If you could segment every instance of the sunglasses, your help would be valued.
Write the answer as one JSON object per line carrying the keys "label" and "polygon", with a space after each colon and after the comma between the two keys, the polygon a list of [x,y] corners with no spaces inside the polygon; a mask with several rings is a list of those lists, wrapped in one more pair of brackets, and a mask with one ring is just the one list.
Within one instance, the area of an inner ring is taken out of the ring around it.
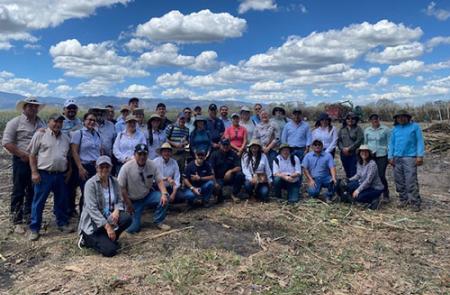
{"label": "sunglasses", "polygon": [[92,122],[96,122],[96,119],[88,118],[87,121]]}

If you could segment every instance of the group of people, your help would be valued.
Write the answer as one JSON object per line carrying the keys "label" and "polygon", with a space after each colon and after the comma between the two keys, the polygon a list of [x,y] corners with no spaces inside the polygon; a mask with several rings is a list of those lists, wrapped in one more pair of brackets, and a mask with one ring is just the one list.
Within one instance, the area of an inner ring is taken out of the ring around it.
{"label": "group of people", "polygon": [[[231,186],[230,200],[238,203],[245,198],[254,198],[264,202],[268,201],[271,192],[275,198],[282,199],[285,190],[287,202],[296,204],[301,198],[302,179],[306,181],[306,193],[313,198],[320,197],[322,187],[327,190],[322,197],[325,202],[340,201],[365,203],[374,210],[383,201],[389,201],[389,191],[386,176],[386,169],[389,163],[393,166],[396,187],[402,207],[409,206],[418,212],[421,202],[417,177],[417,167],[423,163],[424,143],[420,128],[406,111],[400,111],[394,117],[393,130],[381,124],[377,113],[369,116],[371,125],[364,130],[358,124],[359,118],[353,113],[347,114],[339,131],[326,113],[320,114],[312,128],[304,119],[301,109],[293,109],[289,117],[284,108],[277,106],[270,113],[257,103],[252,110],[246,106],[229,116],[227,106],[208,105],[208,116],[203,115],[201,107],[184,108],[173,122],[166,117],[166,106],[160,102],[146,123],[143,108],[139,108],[139,98],[130,98],[128,105],[120,107],[120,115],[116,120],[113,106],[90,108],[81,121],[77,116],[79,108],[75,100],[69,99],[65,102],[63,112],[50,115],[46,124],[37,114],[45,106],[33,97],[17,102],[17,109],[22,114],[8,122],[1,143],[13,156],[13,188],[11,198],[11,219],[17,233],[25,233],[24,223],[29,226],[29,239],[33,241],[39,239],[44,207],[49,194],[53,191],[57,227],[64,232],[76,231],[70,224],[70,218],[79,217],[78,231],[81,245],[92,248],[107,256],[115,255],[119,247],[117,240],[123,231],[133,234],[140,231],[143,211],[153,207],[153,221],[156,227],[167,232],[171,227],[164,222],[169,204],[186,203],[192,207],[210,207],[213,198],[218,202],[224,202],[223,186]],[[337,178],[335,160],[337,148],[346,176],[343,180]],[[78,186],[82,190],[77,209],[76,204]]]}

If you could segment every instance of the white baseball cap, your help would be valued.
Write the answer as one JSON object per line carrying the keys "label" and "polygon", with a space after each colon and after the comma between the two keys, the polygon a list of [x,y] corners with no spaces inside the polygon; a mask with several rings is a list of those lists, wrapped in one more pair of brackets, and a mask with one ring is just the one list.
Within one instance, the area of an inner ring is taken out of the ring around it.
{"label": "white baseball cap", "polygon": [[75,100],[73,99],[67,99],[64,104],[64,106],[65,108],[70,106],[73,105],[77,107],[78,107],[78,106]]}

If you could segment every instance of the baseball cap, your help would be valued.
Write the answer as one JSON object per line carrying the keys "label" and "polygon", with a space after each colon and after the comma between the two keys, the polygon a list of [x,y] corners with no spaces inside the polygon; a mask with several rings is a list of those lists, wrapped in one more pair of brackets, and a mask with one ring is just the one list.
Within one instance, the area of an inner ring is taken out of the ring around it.
{"label": "baseball cap", "polygon": [[73,99],[67,99],[66,101],[65,99],[64,106],[66,108],[73,105],[73,106],[78,107],[78,106],[75,100]]}
{"label": "baseball cap", "polygon": [[103,155],[98,158],[97,158],[96,162],[96,166],[100,166],[102,164],[109,164],[107,165],[112,166],[112,163],[110,157],[106,155]]}
{"label": "baseball cap", "polygon": [[238,117],[239,119],[240,115],[237,113],[233,113],[231,116],[231,118]]}
{"label": "baseball cap", "polygon": [[54,113],[49,116],[49,120],[53,120],[57,121],[60,120],[64,121],[65,119],[66,118],[62,115],[57,113]]}
{"label": "baseball cap", "polygon": [[250,108],[246,106],[241,107],[241,110],[239,111],[244,112],[244,111],[247,112],[251,112]]}
{"label": "baseball cap", "polygon": [[145,144],[139,144],[135,146],[134,152],[137,153],[148,153],[148,146]]}
{"label": "baseball cap", "polygon": [[217,105],[213,103],[211,104],[210,104],[208,109],[214,111],[218,110],[217,109]]}

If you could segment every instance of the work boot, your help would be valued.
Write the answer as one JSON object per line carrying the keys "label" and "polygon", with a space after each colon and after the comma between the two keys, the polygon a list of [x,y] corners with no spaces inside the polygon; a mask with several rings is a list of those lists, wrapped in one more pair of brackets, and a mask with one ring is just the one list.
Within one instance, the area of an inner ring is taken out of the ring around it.
{"label": "work boot", "polygon": [[21,224],[16,224],[14,227],[14,233],[22,235],[23,233],[24,235],[26,231],[23,225]]}
{"label": "work boot", "polygon": [[168,231],[172,228],[168,225],[163,223],[158,223],[160,224],[156,224],[156,227],[162,231]]}
{"label": "work boot", "polygon": [[230,195],[232,196],[230,196],[233,202],[236,203],[236,204],[241,202],[241,199],[237,197],[233,194]]}
{"label": "work boot", "polygon": [[420,212],[421,210],[421,205],[419,204],[412,204],[411,206],[411,210],[414,212]]}
{"label": "work boot", "polygon": [[40,236],[39,232],[31,231],[28,237],[28,240],[31,241],[36,241],[38,240]]}
{"label": "work boot", "polygon": [[76,230],[75,229],[74,227],[69,225],[70,224],[65,224],[67,225],[59,226],[58,228],[61,232],[66,233],[72,233]]}
{"label": "work boot", "polygon": [[408,205],[408,201],[399,201],[398,206],[397,204],[397,208],[402,209],[407,207]]}

